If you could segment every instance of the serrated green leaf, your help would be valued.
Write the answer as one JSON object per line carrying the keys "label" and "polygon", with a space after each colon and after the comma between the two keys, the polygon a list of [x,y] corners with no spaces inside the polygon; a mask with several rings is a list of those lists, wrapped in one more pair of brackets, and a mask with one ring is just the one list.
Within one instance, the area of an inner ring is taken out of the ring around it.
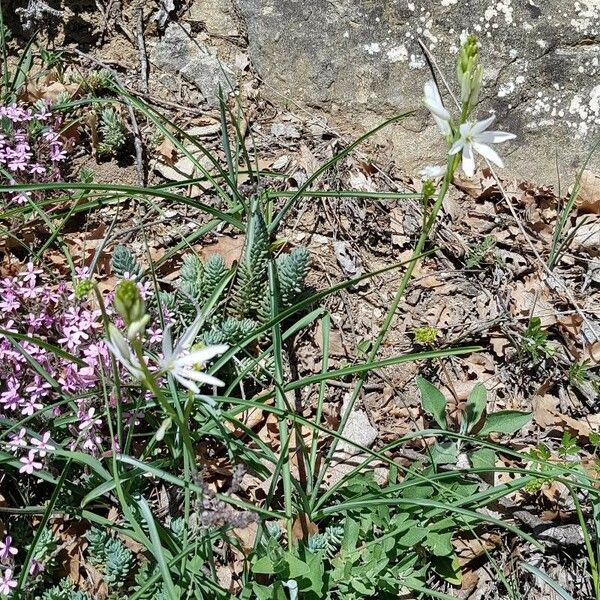
{"label": "serrated green leaf", "polygon": [[445,409],[447,401],[444,395],[431,383],[419,375],[417,378],[417,385],[421,393],[423,409],[432,416],[439,426],[444,429],[447,429],[447,422]]}
{"label": "serrated green leaf", "polygon": [[508,410],[506,411],[501,411],[488,415],[486,421],[478,435],[485,436],[493,432],[498,433],[513,434],[529,423],[532,417],[532,413]]}

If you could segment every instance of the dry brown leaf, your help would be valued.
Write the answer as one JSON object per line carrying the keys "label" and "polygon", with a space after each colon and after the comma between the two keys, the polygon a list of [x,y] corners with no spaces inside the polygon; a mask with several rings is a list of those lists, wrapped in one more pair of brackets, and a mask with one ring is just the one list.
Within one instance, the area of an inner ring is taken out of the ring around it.
{"label": "dry brown leaf", "polygon": [[156,149],[165,164],[173,168],[177,157],[177,148],[169,138],[165,137],[158,147]]}
{"label": "dry brown leaf", "polygon": [[577,208],[580,213],[589,213],[600,214],[600,176],[586,169],[581,175],[580,188],[575,201]]}
{"label": "dry brown leaf", "polygon": [[573,235],[572,243],[574,248],[579,248],[594,255],[600,254],[600,215],[587,215],[577,219],[574,227],[571,231]]}
{"label": "dry brown leaf", "polygon": [[244,236],[238,236],[234,237],[226,236],[221,236],[215,243],[203,246],[198,246],[194,248],[204,261],[214,254],[220,254],[224,260],[227,267],[231,267],[233,263],[239,261],[244,244]]}
{"label": "dry brown leaf", "polygon": [[501,536],[497,534],[492,533],[480,535],[478,538],[460,539],[456,539],[452,542],[456,552],[461,567],[478,558],[497,547],[501,544]]}
{"label": "dry brown leaf", "polygon": [[531,278],[524,282],[518,282],[512,287],[511,294],[511,300],[514,316],[528,319],[532,317],[539,317],[541,322],[542,327],[547,328],[556,323],[557,319],[556,310],[549,300],[550,295],[547,286],[538,276]]}
{"label": "dry brown leaf", "polygon": [[294,539],[306,539],[310,535],[314,535],[318,534],[319,530],[318,526],[309,519],[306,514],[301,513],[296,516],[293,525],[292,532]]}
{"label": "dry brown leaf", "polygon": [[559,410],[559,399],[549,394],[534,396],[533,401],[533,413],[535,422],[547,432],[551,429],[556,428],[560,433],[566,429],[578,437],[588,439],[591,432],[598,433],[600,426],[600,414],[595,414],[589,415],[584,418],[576,419],[567,415],[562,414]]}
{"label": "dry brown leaf", "polygon": [[246,554],[248,554],[253,550],[257,532],[258,530],[258,525],[256,522],[252,522],[247,526],[243,528],[234,528],[232,531],[235,536],[240,542],[241,547]]}

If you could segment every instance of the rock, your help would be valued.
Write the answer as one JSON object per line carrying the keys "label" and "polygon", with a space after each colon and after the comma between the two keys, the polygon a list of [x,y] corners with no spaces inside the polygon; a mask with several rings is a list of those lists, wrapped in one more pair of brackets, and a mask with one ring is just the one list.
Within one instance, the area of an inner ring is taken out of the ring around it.
{"label": "rock", "polygon": [[283,123],[273,123],[271,127],[271,134],[276,137],[280,137],[288,139],[299,139],[301,135],[297,128],[291,124]]}
{"label": "rock", "polygon": [[[332,458],[331,467],[327,477],[328,485],[333,485],[351,472],[369,456],[355,446],[358,445],[368,448],[372,446],[377,438],[378,432],[371,424],[365,411],[354,407],[346,422],[344,429],[339,433],[344,437],[344,441],[340,441]],[[381,486],[386,482],[388,467],[373,465],[375,479]],[[350,399],[349,395],[344,399],[341,415],[345,413],[348,408]]]}
{"label": "rock", "polygon": [[[354,408],[351,412],[346,422],[344,429],[340,433],[347,441],[341,441],[338,445],[338,451],[353,454],[362,453],[357,449],[355,444],[369,448],[375,441],[378,434],[377,430],[372,426],[365,411],[360,409]],[[346,398],[342,407],[342,415],[347,411],[349,398]]]}
{"label": "rock", "polygon": [[190,19],[193,21],[199,21],[203,23],[209,35],[230,36],[235,36],[239,34],[238,30],[238,26],[233,7],[229,0],[196,0],[190,8]]}
{"label": "rock", "polygon": [[165,34],[155,47],[151,55],[152,62],[165,72],[168,76],[177,73],[185,80],[199,89],[208,104],[213,107],[218,106],[219,98],[219,85],[225,93],[229,92],[237,86],[235,71],[218,57],[214,48],[208,46],[192,36],[189,27],[177,23],[173,23],[167,27]]}
{"label": "rock", "polygon": [[[556,151],[563,176],[572,175],[590,150],[600,130],[600,1],[588,0],[566,3],[561,0],[472,0],[391,0],[383,3],[366,0],[234,0],[247,28],[251,59],[265,85],[261,92],[276,104],[290,100],[326,112],[331,125],[357,134],[389,117],[416,108],[417,113],[385,131],[377,140],[387,141],[398,164],[415,174],[427,164],[437,164],[446,151],[431,118],[421,106],[423,83],[432,76],[417,39],[422,39],[450,83],[454,78],[456,53],[466,33],[478,33],[485,72],[480,119],[494,111],[497,116],[497,127],[518,134],[517,140],[501,146],[509,174],[548,181],[556,178]],[[600,156],[592,157],[591,168],[600,163]],[[448,94],[444,94],[447,105],[452,105]]]}

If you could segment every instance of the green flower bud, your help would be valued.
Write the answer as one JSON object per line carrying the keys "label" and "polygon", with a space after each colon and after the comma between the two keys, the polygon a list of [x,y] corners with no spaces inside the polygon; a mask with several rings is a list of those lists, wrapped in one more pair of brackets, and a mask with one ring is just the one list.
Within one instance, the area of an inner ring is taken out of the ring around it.
{"label": "green flower bud", "polygon": [[415,340],[419,343],[426,346],[431,346],[435,345],[436,340],[438,333],[437,329],[431,326],[425,326],[420,328],[415,331]]}
{"label": "green flower bud", "polygon": [[423,183],[422,187],[423,201],[426,202],[435,195],[436,187],[434,181],[430,179],[426,179]]}
{"label": "green flower bud", "polygon": [[477,101],[481,85],[483,70],[479,62],[479,53],[476,35],[469,35],[467,39],[460,50],[457,65],[457,78],[461,88],[461,99],[467,113],[470,111]]}
{"label": "green flower bud", "polygon": [[89,279],[84,279],[75,282],[74,287],[74,291],[76,299],[81,299],[85,297],[93,289],[94,285],[93,280]]}
{"label": "green flower bud", "polygon": [[145,303],[141,297],[139,290],[135,282],[130,280],[123,280],[118,285],[116,289],[114,304],[117,311],[123,318],[128,327],[144,318],[146,313]]}

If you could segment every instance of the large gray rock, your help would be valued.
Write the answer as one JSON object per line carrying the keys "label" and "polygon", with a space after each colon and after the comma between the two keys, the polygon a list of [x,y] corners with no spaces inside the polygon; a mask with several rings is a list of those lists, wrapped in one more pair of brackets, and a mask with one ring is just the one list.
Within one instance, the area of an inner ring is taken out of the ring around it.
{"label": "large gray rock", "polygon": [[[518,139],[501,147],[510,174],[552,182],[556,174],[556,152],[562,174],[573,174],[596,140],[600,122],[600,0],[496,0],[233,0],[244,20],[249,37],[251,60],[265,83],[262,93],[283,104],[287,99],[327,113],[334,125],[359,131],[404,110],[420,107],[423,83],[432,75],[417,40],[423,40],[450,82],[454,82],[454,62],[461,40],[469,33],[479,34],[485,68],[485,91],[479,113],[482,117],[495,110],[498,127],[518,134]],[[426,112],[420,109],[417,114],[385,134],[393,146],[394,159],[402,166],[414,171],[443,157],[439,136]]]}
{"label": "large gray rock", "polygon": [[219,100],[219,87],[225,94],[237,86],[237,76],[236,69],[225,60],[215,47],[198,38],[192,34],[188,26],[177,23],[172,23],[167,28],[163,37],[156,45],[151,54],[152,63],[159,67],[168,77],[180,76],[199,90],[207,103],[213,107],[218,106]]}

